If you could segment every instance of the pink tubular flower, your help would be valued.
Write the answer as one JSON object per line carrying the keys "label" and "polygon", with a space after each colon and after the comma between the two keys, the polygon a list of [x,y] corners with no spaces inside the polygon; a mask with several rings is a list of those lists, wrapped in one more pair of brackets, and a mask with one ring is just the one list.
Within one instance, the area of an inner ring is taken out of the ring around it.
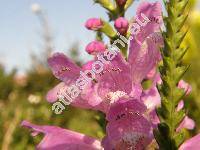
{"label": "pink tubular flower", "polygon": [[159,2],[154,3],[142,2],[144,3],[140,4],[136,14],[138,19],[142,20],[141,14],[143,14],[148,18],[156,18],[160,21],[159,22],[151,21],[146,24],[146,25],[141,27],[139,33],[135,35],[136,34],[132,34],[132,39],[130,42],[130,47],[128,59],[129,63],[133,66],[131,72],[135,72],[133,78],[139,82],[141,82],[141,79],[145,78],[144,77],[143,75],[145,75],[151,71],[155,66],[160,59],[160,54],[158,50],[159,48],[160,43],[154,40],[154,36],[151,35],[155,33],[159,30],[159,29],[161,25],[162,15],[162,10],[161,6]]}
{"label": "pink tubular flower", "polygon": [[143,116],[144,111],[145,113],[146,107],[142,103],[138,101],[133,99],[133,100],[122,99],[117,103],[112,105],[107,115],[108,124],[107,125],[107,135],[104,139],[102,143],[105,149],[135,149],[140,150],[145,149],[152,140],[153,139],[151,123]]}
{"label": "pink tubular flower", "polygon": [[123,17],[118,17],[120,18],[116,19],[114,25],[116,29],[120,34],[125,35],[126,34],[129,27],[129,25],[128,20],[127,20]]}
{"label": "pink tubular flower", "polygon": [[53,126],[40,126],[32,124],[26,121],[23,121],[21,125],[25,127],[33,129],[32,136],[35,136],[39,134],[39,133],[43,133],[45,135],[42,141],[37,145],[37,149],[40,150],[83,150],[102,150],[101,144],[100,141],[94,138],[89,137],[80,133],[68,130]]}
{"label": "pink tubular flower", "polygon": [[90,30],[96,30],[101,29],[103,25],[103,21],[99,18],[91,18],[87,20],[85,24],[85,27]]}
{"label": "pink tubular flower", "polygon": [[104,52],[106,49],[106,47],[103,42],[98,41],[94,41],[90,43],[86,46],[86,50],[89,54],[96,55],[97,53]]}

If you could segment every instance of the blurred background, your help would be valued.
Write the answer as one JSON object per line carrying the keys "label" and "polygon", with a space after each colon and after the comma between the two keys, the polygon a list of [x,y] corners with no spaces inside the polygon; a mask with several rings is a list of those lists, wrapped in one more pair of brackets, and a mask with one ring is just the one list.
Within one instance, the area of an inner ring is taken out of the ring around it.
{"label": "blurred background", "polygon": [[[79,109],[68,106],[63,115],[55,115],[51,110],[51,105],[46,102],[45,98],[46,92],[59,82],[52,74],[49,69],[47,63],[48,56],[53,52],[57,51],[66,53],[70,57],[78,64],[82,64],[91,58],[85,53],[85,47],[89,42],[95,38],[95,34],[86,30],[84,26],[85,21],[91,17],[98,17],[107,18],[105,11],[99,5],[93,5],[92,0],[55,1],[45,0],[22,0],[18,1],[4,0],[0,0],[0,80],[0,148],[3,150],[13,150],[34,149],[34,145],[38,143],[42,137],[33,138],[29,135],[28,131],[20,127],[21,121],[25,119],[38,124],[56,125],[64,128],[68,128],[94,137],[101,138],[104,134],[99,124],[99,113],[92,111]],[[200,132],[200,87],[200,46],[198,45],[200,42],[200,1],[195,0],[191,0],[191,10],[187,25],[190,29],[182,46],[189,46],[189,50],[184,60],[184,63],[192,64],[184,79],[191,84],[193,89],[192,94],[186,97],[186,106],[188,110],[188,115],[196,121],[196,128],[190,134]],[[135,15],[136,6],[142,1],[138,0],[129,9],[126,17],[129,19]],[[153,2],[155,0],[148,0]]]}

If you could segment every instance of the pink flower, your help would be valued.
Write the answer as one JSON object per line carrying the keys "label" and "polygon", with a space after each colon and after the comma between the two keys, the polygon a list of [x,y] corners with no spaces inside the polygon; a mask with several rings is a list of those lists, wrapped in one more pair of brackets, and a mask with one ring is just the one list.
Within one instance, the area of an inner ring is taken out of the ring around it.
{"label": "pink flower", "polygon": [[99,18],[91,18],[87,20],[85,24],[85,27],[90,30],[96,30],[101,29],[103,25],[103,21]]}
{"label": "pink flower", "polygon": [[[80,75],[80,71],[84,71],[86,69],[81,68],[74,63],[63,54],[61,53],[55,53],[55,54],[51,56],[48,60],[48,62],[52,70],[54,75],[59,79],[63,81],[51,90],[48,93],[46,97],[49,102],[55,102],[58,98],[59,92],[62,92],[61,89],[64,90],[68,88],[72,83],[76,82]],[[76,107],[87,108],[91,108],[93,103],[96,101],[85,100],[81,97],[80,96],[76,98],[73,100],[72,105]],[[91,101],[91,105],[90,103]]]}
{"label": "pink flower", "polygon": [[32,136],[35,136],[39,134],[39,133],[43,133],[45,135],[42,141],[37,145],[37,149],[42,150],[85,150],[102,150],[101,143],[100,141],[94,138],[89,137],[80,133],[68,130],[53,126],[41,126],[32,124],[26,121],[23,121],[21,125],[25,127],[33,129]]}
{"label": "pink flower", "polygon": [[[73,106],[98,110],[102,111],[106,113],[111,105],[113,103],[117,102],[119,98],[126,97],[131,97],[136,99],[140,99],[142,93],[142,89],[141,82],[155,66],[160,59],[159,47],[158,47],[156,42],[149,36],[148,38],[143,40],[138,43],[134,38],[130,44],[130,49],[128,58],[128,62],[120,55],[122,54],[113,53],[114,57],[110,62],[108,59],[109,58],[101,57],[101,53],[97,56],[98,60],[103,64],[103,71],[99,73],[95,74],[88,72],[90,74],[86,74],[90,77],[94,77],[93,81],[88,82],[79,95],[72,103]],[[82,68],[76,65],[63,54],[57,53],[48,59],[48,62],[55,76],[59,79],[65,83],[64,87],[68,87],[79,78],[80,72],[91,70],[92,64],[96,61],[92,61],[83,66]],[[160,8],[158,4],[154,4],[152,7],[148,8],[147,15],[161,15],[157,13]],[[56,101],[56,99],[58,92],[58,88],[53,88],[55,89],[49,92],[47,97],[50,102]],[[152,25],[153,30],[154,28],[155,24],[151,23],[148,27],[148,30]],[[149,35],[150,35],[156,31],[154,29],[151,34],[149,31]],[[147,30],[146,28],[142,30]],[[145,14],[146,8],[144,12]],[[91,45],[95,45],[94,43]],[[133,37],[136,38],[136,36]]]}
{"label": "pink flower", "polygon": [[107,134],[102,143],[105,149],[130,149],[134,149],[141,150],[146,148],[148,144],[152,141],[153,137],[152,130],[152,125],[143,115],[146,110],[146,107],[142,103],[135,99],[135,100],[122,99],[117,103],[112,105],[107,115],[108,124],[107,125],[107,129],[106,127]]}
{"label": "pink flower", "polygon": [[140,21],[143,20],[142,14],[144,14],[150,21],[144,26],[146,27],[141,28],[141,32],[137,35],[137,39],[140,41],[142,41],[151,34],[157,32],[158,30],[158,33],[163,22],[162,17],[162,8],[160,3],[158,2],[152,3],[146,2],[142,2],[139,6],[136,13],[137,17]]}
{"label": "pink flower", "polygon": [[57,78],[61,80],[67,84],[69,84],[75,81],[78,77],[81,70],[74,62],[67,58],[64,54],[60,53],[56,53],[54,54],[48,59],[48,63],[53,69],[52,68],[53,73],[55,76]]}
{"label": "pink flower", "polygon": [[106,47],[103,42],[98,41],[94,41],[90,43],[86,46],[86,51],[90,54],[95,55],[100,52],[104,52],[106,49]]}
{"label": "pink flower", "polygon": [[128,20],[127,20],[123,17],[118,17],[120,18],[116,19],[114,25],[116,29],[120,34],[125,35],[126,34],[129,27],[129,25]]}
{"label": "pink flower", "polygon": [[133,78],[139,82],[144,78],[144,74],[146,76],[154,67],[161,57],[159,51],[158,51],[160,43],[154,40],[153,36],[151,35],[158,31],[161,25],[162,21],[162,10],[161,6],[159,2],[153,3],[143,2],[139,7],[137,11],[137,19],[142,20],[141,14],[143,14],[148,18],[154,18],[144,26],[137,30],[139,30],[138,34],[132,34],[132,39],[130,43],[130,50],[128,58],[129,63],[133,66],[131,72],[135,72]]}
{"label": "pink flower", "polygon": [[[111,104],[116,101],[123,96],[136,98],[137,99],[141,97],[142,92],[142,88],[141,84],[142,80],[146,78],[147,74],[152,70],[160,59],[160,55],[159,50],[158,43],[155,42],[150,35],[154,33],[160,27],[160,23],[151,22],[143,29],[141,34],[133,36],[133,39],[130,43],[130,48],[129,52],[128,61],[125,60],[121,55],[122,54],[113,53],[114,57],[113,59],[109,61],[108,58],[101,57],[101,53],[97,56],[103,65],[103,71],[99,73],[95,74],[95,82],[89,82],[80,95],[74,102],[73,105],[77,104],[83,100],[84,100],[88,107],[91,103],[95,104],[88,108],[98,109],[102,111],[107,112]],[[85,67],[79,67],[70,60],[63,54],[57,53],[48,59],[48,62],[55,76],[62,81],[68,86],[77,80],[80,75],[80,71],[84,72],[86,70]],[[142,3],[139,7],[137,14],[144,13],[148,17],[161,17],[161,7],[159,3]],[[87,22],[91,25],[93,21],[99,19],[91,19]],[[90,91],[89,95],[87,91]],[[90,65],[91,68],[91,62]]]}
{"label": "pink flower", "polygon": [[186,141],[180,146],[179,150],[199,150],[200,144],[199,140],[200,142],[200,134],[197,135],[191,138]]}

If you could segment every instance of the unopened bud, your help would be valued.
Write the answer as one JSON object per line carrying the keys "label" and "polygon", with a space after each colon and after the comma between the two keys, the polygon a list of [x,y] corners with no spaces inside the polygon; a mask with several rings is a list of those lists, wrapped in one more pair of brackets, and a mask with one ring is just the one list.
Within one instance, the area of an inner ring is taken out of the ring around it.
{"label": "unopened bud", "polygon": [[86,51],[90,54],[94,55],[100,52],[104,52],[106,49],[106,47],[103,42],[98,41],[94,41],[90,43],[86,46]]}
{"label": "unopened bud", "polygon": [[103,25],[103,21],[99,18],[90,18],[92,19],[88,19],[85,24],[85,27],[90,30],[96,30],[101,29]]}
{"label": "unopened bud", "polygon": [[125,18],[121,17],[120,16],[117,20],[116,18],[114,25],[116,29],[119,33],[123,35],[126,34],[129,27],[129,23],[128,22]]}

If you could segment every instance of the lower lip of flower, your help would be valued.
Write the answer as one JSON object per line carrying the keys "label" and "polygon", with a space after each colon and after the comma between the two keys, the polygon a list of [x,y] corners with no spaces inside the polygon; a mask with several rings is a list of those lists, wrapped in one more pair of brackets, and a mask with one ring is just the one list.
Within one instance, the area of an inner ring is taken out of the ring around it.
{"label": "lower lip of flower", "polygon": [[127,149],[136,150],[140,150],[144,149],[146,144],[145,135],[141,133],[134,132],[130,133],[132,132],[124,134],[124,136],[115,146],[116,150]]}

